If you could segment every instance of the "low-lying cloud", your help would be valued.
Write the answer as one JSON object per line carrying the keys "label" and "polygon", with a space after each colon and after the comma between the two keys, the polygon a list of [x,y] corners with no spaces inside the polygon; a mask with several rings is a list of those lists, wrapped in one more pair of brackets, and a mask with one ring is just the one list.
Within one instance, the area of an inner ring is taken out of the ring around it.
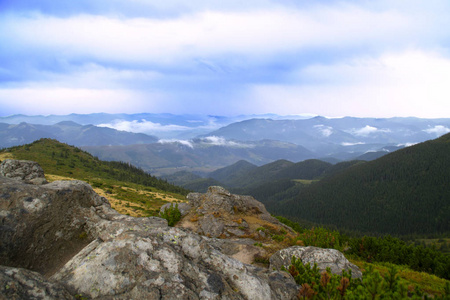
{"label": "low-lying cloud", "polygon": [[209,136],[202,139],[201,138],[202,143],[210,145],[218,146],[222,146],[236,148],[249,148],[253,147],[253,145],[235,142],[235,141],[226,140],[225,138],[216,136]]}
{"label": "low-lying cloud", "polygon": [[436,136],[440,136],[450,132],[450,128],[446,127],[442,125],[436,125],[435,127],[424,130],[423,131],[430,134],[436,134]]}
{"label": "low-lying cloud", "polygon": [[316,128],[320,131],[323,136],[328,137],[333,133],[333,128],[329,126],[321,125],[315,125],[314,128]]}
{"label": "low-lying cloud", "polygon": [[135,120],[131,121],[119,120],[114,121],[111,123],[100,124],[96,126],[103,127],[107,127],[112,128],[118,130],[131,132],[138,133],[144,133],[153,134],[157,132],[183,131],[191,129],[190,127],[183,126],[171,124],[169,125],[163,125],[159,123],[155,123],[144,119],[139,121]]}
{"label": "low-lying cloud", "polygon": [[157,142],[163,144],[174,143],[178,143],[193,149],[194,147],[194,145],[192,141],[186,140],[168,139],[162,139]]}
{"label": "low-lying cloud", "polygon": [[377,133],[381,133],[379,132],[386,133],[391,132],[390,129],[381,129],[367,125],[365,127],[358,129],[354,129],[349,132],[357,136],[361,136],[366,137],[372,134]]}

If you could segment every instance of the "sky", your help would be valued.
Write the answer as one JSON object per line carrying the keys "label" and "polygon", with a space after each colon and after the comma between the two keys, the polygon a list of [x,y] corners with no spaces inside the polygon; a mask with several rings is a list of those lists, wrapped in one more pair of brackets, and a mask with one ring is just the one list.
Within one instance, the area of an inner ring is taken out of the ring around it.
{"label": "sky", "polygon": [[38,115],[105,112],[110,113],[154,113],[232,115],[273,113],[283,115],[303,115],[374,117],[412,116],[426,118],[450,118],[450,0],[319,1],[301,0],[189,0],[158,1],[146,0],[0,0],[0,117],[15,114]]}

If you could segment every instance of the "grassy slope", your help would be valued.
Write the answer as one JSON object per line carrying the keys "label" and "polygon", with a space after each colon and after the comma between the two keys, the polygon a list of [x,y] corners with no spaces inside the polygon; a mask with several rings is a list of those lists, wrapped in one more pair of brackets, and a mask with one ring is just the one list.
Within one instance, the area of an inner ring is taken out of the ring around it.
{"label": "grassy slope", "polygon": [[[108,199],[113,207],[121,213],[140,217],[156,215],[163,204],[175,201],[184,201],[184,195],[187,191],[150,176],[144,175],[136,169],[124,169],[119,165],[101,161],[86,152],[74,147],[48,139],[43,139],[31,144],[7,149],[0,152],[0,160],[10,158],[37,161],[44,170],[48,181],[59,180],[82,180],[88,183],[100,194]],[[146,184],[141,184],[141,180],[146,180]],[[154,186],[162,187],[162,189]]]}

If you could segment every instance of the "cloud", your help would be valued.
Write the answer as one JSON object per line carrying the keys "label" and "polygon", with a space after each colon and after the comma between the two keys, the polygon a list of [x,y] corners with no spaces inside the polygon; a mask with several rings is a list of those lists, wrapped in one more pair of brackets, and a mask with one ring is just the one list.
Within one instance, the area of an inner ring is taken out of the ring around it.
{"label": "cloud", "polygon": [[110,123],[100,124],[96,126],[103,127],[107,127],[119,130],[138,133],[149,133],[160,132],[179,131],[183,131],[191,129],[190,127],[183,126],[171,124],[169,125],[163,125],[159,123],[154,123],[150,121],[144,119],[139,121],[137,120],[130,121],[120,120],[116,120]]}
{"label": "cloud", "polygon": [[435,127],[424,130],[423,131],[430,134],[436,134],[436,136],[440,136],[450,132],[450,128],[440,125],[436,125]]}
{"label": "cloud", "polygon": [[193,145],[192,141],[187,140],[171,139],[162,139],[157,142],[163,144],[170,143],[178,143],[193,149],[194,147],[194,143]]}
{"label": "cloud", "polygon": [[358,142],[352,143],[348,142],[344,142],[340,144],[343,146],[349,146],[362,145],[366,143],[362,142]]}
{"label": "cloud", "polygon": [[255,145],[240,143],[236,142],[227,140],[223,137],[211,136],[207,136],[209,137],[202,138],[194,141],[192,140],[169,139],[160,139],[157,143],[179,143],[183,145],[187,146],[193,149],[196,147],[207,146],[219,146],[235,148],[253,148]]}
{"label": "cloud", "polygon": [[[7,111],[19,111],[25,114],[33,115],[42,114],[59,114],[82,113],[100,112],[117,113],[135,112],[136,109],[142,108],[151,106],[148,100],[145,101],[142,95],[133,90],[113,89],[92,89],[51,87],[43,88],[34,88],[8,89],[0,89],[0,105]],[[154,94],[154,99],[161,99],[161,98]]]}
{"label": "cloud", "polygon": [[399,53],[385,53],[378,57],[358,57],[336,63],[311,65],[292,73],[292,82],[299,83],[281,84],[265,84],[253,86],[247,98],[256,99],[262,104],[260,110],[266,110],[276,101],[278,106],[285,109],[286,114],[293,107],[301,107],[304,112],[314,113],[329,116],[350,116],[373,117],[418,116],[432,118],[450,116],[450,108],[448,101],[450,94],[450,86],[447,81],[450,76],[450,59],[436,51],[426,52],[415,50],[407,50]]}
{"label": "cloud", "polygon": [[329,126],[321,125],[315,125],[314,128],[318,128],[322,135],[326,137],[329,137],[333,132],[333,128]]}
{"label": "cloud", "polygon": [[352,47],[379,42],[396,44],[411,36],[411,31],[421,32],[417,21],[395,11],[372,11],[352,5],[331,6],[327,7],[320,5],[297,11],[283,6],[239,11],[225,11],[211,10],[194,12],[170,18],[119,17],[85,14],[61,17],[40,14],[24,15],[11,15],[3,18],[1,25],[9,29],[0,35],[2,40],[8,40],[11,51],[23,52],[25,48],[40,52],[57,53],[61,58],[74,59],[85,59],[145,64],[176,64],[184,60],[199,58],[208,65],[214,65],[209,58],[224,55],[241,55],[255,63],[265,56],[281,52],[291,52],[295,50],[322,47]]}
{"label": "cloud", "polygon": [[349,132],[357,136],[362,136],[366,137],[372,134],[382,132],[390,132],[390,129],[381,129],[367,125],[365,127],[358,129],[354,129]]}
{"label": "cloud", "polygon": [[253,148],[254,146],[250,144],[238,143],[238,142],[226,140],[225,138],[216,136],[209,136],[207,137],[201,139],[201,140],[203,144],[218,146],[222,146],[236,148]]}
{"label": "cloud", "polygon": [[398,147],[408,147],[413,146],[419,143],[401,143],[396,145]]}
{"label": "cloud", "polygon": [[[445,79],[450,77],[450,62],[447,49],[450,5],[444,0],[422,1],[306,1],[271,0],[227,1],[163,1],[125,0],[35,1],[17,0],[0,3],[0,27],[9,29],[0,31],[0,89],[7,98],[0,98],[3,112],[27,113],[33,109],[40,113],[64,113],[66,108],[92,112],[157,112],[223,114],[230,115],[254,113],[302,114],[336,116],[399,116],[448,117],[450,110],[447,105],[450,89]],[[82,90],[86,95],[86,108],[76,107],[74,95],[80,95]],[[46,94],[58,94],[60,106],[52,99],[46,104]],[[36,96],[39,104],[30,104],[25,95]],[[96,106],[94,94],[99,100]],[[108,94],[112,100],[108,105]]]}

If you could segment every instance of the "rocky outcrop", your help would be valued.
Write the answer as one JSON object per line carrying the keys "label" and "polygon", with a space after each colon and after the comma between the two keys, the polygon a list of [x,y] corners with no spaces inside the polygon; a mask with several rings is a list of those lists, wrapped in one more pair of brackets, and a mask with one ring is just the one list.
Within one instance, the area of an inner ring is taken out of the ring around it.
{"label": "rocky outcrop", "polygon": [[[108,299],[293,299],[298,289],[290,274],[245,264],[221,252],[219,247],[210,238],[198,235],[186,229],[168,227],[166,220],[158,218],[135,218],[119,214],[111,208],[106,200],[95,193],[88,184],[78,181],[55,182],[39,186],[27,184],[0,176],[0,227],[1,243],[0,247],[1,263],[9,266],[30,268],[51,277],[50,282],[58,282],[73,296]],[[11,273],[19,269],[9,269],[8,286],[21,286],[21,279]],[[41,288],[31,280],[26,282],[32,290]],[[62,297],[49,295],[49,299],[66,299]],[[34,298],[20,295],[16,299]],[[248,206],[245,211],[254,209]],[[31,277],[37,274],[29,273]]]}
{"label": "rocky outcrop", "polygon": [[27,183],[36,184],[43,184],[47,183],[44,175],[44,171],[38,163],[31,161],[6,159],[0,163],[0,176],[2,176],[17,180],[23,181]]}
{"label": "rocky outcrop", "polygon": [[45,274],[50,274],[63,265],[69,259],[95,238],[88,225],[89,221],[98,216],[95,211],[96,207],[109,205],[105,199],[97,195],[87,183],[79,181],[59,181],[39,186],[26,184],[0,176],[0,236],[1,240],[0,253],[0,260],[6,265],[30,269]]}
{"label": "rocky outcrop", "polygon": [[292,257],[294,256],[301,259],[303,264],[310,263],[311,267],[316,263],[320,271],[324,271],[328,268],[330,268],[333,274],[342,274],[342,270],[352,271],[352,278],[361,278],[362,274],[358,267],[347,260],[342,253],[334,249],[326,249],[310,246],[308,247],[294,246],[289,248],[283,249],[274,254],[270,259],[270,268],[280,270],[283,265],[287,270],[291,263]]}
{"label": "rocky outcrop", "polygon": [[[186,221],[182,226],[188,227],[199,233],[209,237],[219,237],[223,238],[238,237],[250,237],[257,238],[261,237],[255,228],[260,228],[266,224],[274,225],[292,233],[292,229],[286,226],[270,215],[262,203],[249,196],[234,195],[222,187],[216,186],[208,187],[208,192],[204,194],[198,193],[191,193],[186,197],[193,209],[185,220],[191,219],[193,224],[186,224]],[[252,218],[252,227],[246,219]]]}
{"label": "rocky outcrop", "polygon": [[75,299],[63,286],[58,283],[47,280],[45,277],[38,273],[24,269],[0,266],[0,299],[59,299],[63,300],[68,299]]}

